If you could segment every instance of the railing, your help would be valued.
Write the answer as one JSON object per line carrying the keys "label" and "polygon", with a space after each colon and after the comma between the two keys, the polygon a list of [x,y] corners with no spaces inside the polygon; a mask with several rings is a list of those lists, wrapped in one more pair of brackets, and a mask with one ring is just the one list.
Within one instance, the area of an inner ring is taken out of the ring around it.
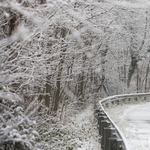
{"label": "railing", "polygon": [[128,94],[116,95],[105,98],[99,101],[99,107],[96,111],[97,117],[98,118],[99,134],[101,138],[101,146],[102,150],[129,150],[129,147],[125,137],[124,136],[122,132],[110,117],[105,110],[104,107],[108,107],[111,103],[111,105],[114,104],[118,105],[120,103],[135,101],[138,101],[139,98],[144,97],[144,100],[146,100],[149,95],[150,97],[150,93],[137,93],[133,94]]}

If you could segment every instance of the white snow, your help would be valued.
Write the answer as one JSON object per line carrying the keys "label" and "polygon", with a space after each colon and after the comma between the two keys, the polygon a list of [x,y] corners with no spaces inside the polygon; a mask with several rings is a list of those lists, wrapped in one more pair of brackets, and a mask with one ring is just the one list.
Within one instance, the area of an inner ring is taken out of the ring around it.
{"label": "white snow", "polygon": [[93,57],[92,53],[88,52],[86,53],[87,57],[88,59],[89,57],[89,59]]}
{"label": "white snow", "polygon": [[119,106],[107,109],[107,111],[110,116],[118,126],[124,134],[124,135],[126,138],[129,146],[131,150],[150,150],[150,111],[150,102],[146,102],[148,103],[136,104],[129,104],[119,105]]}
{"label": "white snow", "polygon": [[97,124],[98,123],[94,121],[95,117],[94,119],[93,105],[89,105],[85,110],[80,113],[76,115],[75,122],[75,124],[78,124],[79,130],[84,130],[84,135],[85,137],[82,137],[87,139],[86,140],[78,141],[80,142],[82,146],[76,150],[100,150],[100,145],[98,137],[98,131],[96,126]]}
{"label": "white snow", "polygon": [[105,2],[110,3],[111,3],[115,5],[116,6],[121,6],[125,8],[131,8],[129,9],[136,8],[149,8],[150,6],[150,1],[148,0],[141,0],[129,1],[125,1],[127,0],[123,1],[113,0],[114,1],[110,0],[112,1],[108,0]]}
{"label": "white snow", "polygon": [[30,11],[30,12],[20,5],[19,3],[9,2],[10,7],[14,10],[20,13],[26,17],[30,20],[35,21],[33,22],[38,22],[37,18],[33,15],[36,15]]}
{"label": "white snow", "polygon": [[101,71],[101,67],[99,67],[95,69],[95,73],[100,73]]}
{"label": "white snow", "polygon": [[22,38],[20,39],[27,40],[28,39],[29,41],[29,34],[28,36],[29,32],[28,29],[24,26],[23,25],[19,25],[16,31],[13,35],[12,38],[15,39]]}

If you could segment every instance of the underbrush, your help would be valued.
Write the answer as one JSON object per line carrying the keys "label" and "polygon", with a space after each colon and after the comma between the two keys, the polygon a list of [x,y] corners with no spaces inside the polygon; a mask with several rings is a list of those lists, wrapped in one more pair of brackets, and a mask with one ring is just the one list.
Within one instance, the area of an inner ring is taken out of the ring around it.
{"label": "underbrush", "polygon": [[91,104],[90,106],[83,110],[78,111],[73,116],[73,111],[70,110],[66,111],[61,120],[57,118],[47,115],[41,115],[41,117],[38,117],[37,120],[38,132],[41,136],[39,140],[41,144],[42,145],[39,145],[41,149],[48,150],[75,150],[80,149],[85,147],[86,149],[91,150],[92,150],[95,145],[95,142],[99,147],[98,138],[97,127],[96,125],[97,123],[94,117],[94,112],[93,107]]}
{"label": "underbrush", "polygon": [[95,150],[99,147],[97,127],[97,123],[94,117],[94,109],[92,103],[87,107],[80,109],[72,109],[71,105],[63,112],[58,113],[56,116],[48,115],[47,108],[44,108],[39,112],[30,109],[29,113],[22,107],[15,104],[10,104],[3,102],[1,102],[1,107],[0,130],[0,150],[5,150],[3,149],[12,150],[82,150]]}

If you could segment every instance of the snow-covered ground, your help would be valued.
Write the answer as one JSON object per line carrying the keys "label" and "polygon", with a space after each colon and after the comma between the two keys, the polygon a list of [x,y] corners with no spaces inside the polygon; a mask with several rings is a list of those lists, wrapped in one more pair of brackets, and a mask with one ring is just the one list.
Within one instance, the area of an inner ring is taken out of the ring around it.
{"label": "snow-covered ground", "polygon": [[97,121],[94,116],[93,105],[89,105],[82,113],[78,114],[77,115],[75,121],[76,119],[75,123],[79,125],[79,128],[83,128],[85,131],[85,135],[87,138],[88,139],[84,142],[82,144],[81,148],[76,149],[79,150],[100,150],[100,145],[98,137],[97,122]]}
{"label": "snow-covered ground", "polygon": [[150,102],[145,102],[147,103],[135,104],[125,104],[121,106],[121,105],[107,109],[106,109],[108,113],[110,116],[122,131],[124,134],[128,142],[130,149],[131,150],[150,150]]}

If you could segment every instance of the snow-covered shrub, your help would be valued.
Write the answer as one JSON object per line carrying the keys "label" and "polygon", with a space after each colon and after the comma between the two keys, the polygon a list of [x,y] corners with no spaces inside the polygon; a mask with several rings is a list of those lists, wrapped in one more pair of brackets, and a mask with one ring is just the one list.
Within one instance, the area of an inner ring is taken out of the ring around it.
{"label": "snow-covered shrub", "polygon": [[38,137],[39,136],[36,130],[36,125],[35,121],[31,121],[27,115],[25,115],[24,110],[24,108],[16,103],[10,104],[7,100],[1,99],[0,104],[0,111],[1,115],[0,118],[0,144],[1,150],[7,149],[8,150],[14,150],[12,149],[19,150],[31,150],[36,149],[36,140]]}
{"label": "snow-covered shrub", "polygon": [[98,139],[98,134],[95,121],[93,115],[92,105],[91,105],[83,111],[84,110],[79,110],[75,112],[70,108],[68,108],[64,117],[64,119],[58,119],[59,114],[58,116],[56,116],[48,115],[44,109],[43,110],[36,118],[37,126],[37,131],[40,135],[38,139],[39,145],[38,143],[38,148],[44,150],[48,149],[49,150],[59,150],[57,149],[66,150],[76,150],[81,148],[85,145],[89,147],[93,145],[89,142],[91,142],[95,139],[99,140]]}

